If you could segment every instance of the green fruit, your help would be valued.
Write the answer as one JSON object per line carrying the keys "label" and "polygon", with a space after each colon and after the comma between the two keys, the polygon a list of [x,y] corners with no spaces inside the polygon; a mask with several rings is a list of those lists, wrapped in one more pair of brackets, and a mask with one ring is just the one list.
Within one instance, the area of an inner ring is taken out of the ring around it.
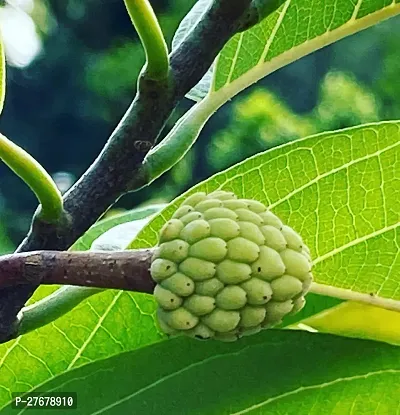
{"label": "green fruit", "polygon": [[247,280],[250,278],[251,271],[251,267],[249,265],[229,260],[223,260],[217,267],[216,274],[218,278],[222,283],[227,284],[238,284]]}
{"label": "green fruit", "polygon": [[271,299],[273,292],[270,284],[267,282],[257,278],[251,278],[251,279],[241,284],[241,287],[246,291],[247,295],[247,300],[248,304],[253,305],[262,305],[267,303]]}
{"label": "green fruit", "polygon": [[215,333],[210,328],[205,325],[201,323],[199,323],[192,329],[184,333],[190,337],[202,340],[206,340],[211,338],[214,337]]}
{"label": "green fruit", "polygon": [[257,326],[262,323],[265,318],[266,314],[266,310],[264,307],[246,306],[240,312],[240,327],[248,328]]}
{"label": "green fruit", "polygon": [[259,226],[263,225],[263,221],[261,217],[257,214],[247,209],[239,209],[235,210],[236,215],[237,214],[240,221],[250,222],[255,224],[255,225]]}
{"label": "green fruit", "polygon": [[259,227],[253,223],[240,221],[239,223],[240,229],[240,236],[253,242],[260,246],[264,244],[265,240],[265,239]]}
{"label": "green fruit", "polygon": [[189,206],[182,206],[178,208],[173,215],[172,218],[177,219],[179,219],[187,214],[192,212],[194,211],[193,207]]}
{"label": "green fruit", "polygon": [[265,307],[266,313],[266,324],[276,324],[280,322],[284,317],[292,311],[293,307],[293,300],[288,300],[283,302],[273,301],[268,302]]}
{"label": "green fruit", "polygon": [[171,241],[163,243],[158,247],[155,253],[155,258],[159,258],[168,259],[176,263],[183,261],[187,257],[189,249],[189,244],[181,239],[176,239]]}
{"label": "green fruit", "polygon": [[187,198],[161,230],[159,246],[155,250],[150,270],[153,278],[158,284],[154,291],[154,297],[159,307],[157,313],[160,329],[169,334],[184,334],[193,338],[204,339],[213,338],[223,341],[234,341],[243,336],[250,335],[279,323],[290,313],[298,312],[305,304],[304,295],[308,292],[312,281],[310,252],[296,232],[282,222],[260,202],[246,199],[238,199],[233,193],[219,190],[208,195],[203,192],[195,193]]}
{"label": "green fruit", "polygon": [[186,225],[180,232],[180,237],[184,240],[190,244],[207,237],[210,235],[210,226],[208,222],[204,220],[194,220]]}
{"label": "green fruit", "polygon": [[160,243],[167,242],[165,241],[170,241],[178,237],[183,228],[183,225],[181,221],[177,219],[172,219],[166,223],[162,228],[160,232]]}
{"label": "green fruit", "polygon": [[211,208],[205,211],[204,214],[205,219],[209,220],[213,219],[222,218],[227,218],[236,221],[238,220],[238,215],[233,211],[232,210],[221,207],[214,207],[216,208]]}
{"label": "green fruit", "polygon": [[194,282],[190,278],[185,275],[181,273],[177,272],[160,283],[162,287],[166,289],[171,291],[179,296],[185,297],[190,295],[194,292],[195,286]]}
{"label": "green fruit", "polygon": [[216,294],[223,289],[224,285],[218,278],[212,278],[207,280],[198,282],[196,284],[196,288],[195,290],[196,294],[215,297]]}
{"label": "green fruit", "polygon": [[263,225],[270,225],[276,227],[277,229],[281,229],[283,225],[279,218],[271,212],[269,211],[261,213],[259,213],[259,215],[265,224]]}
{"label": "green fruit", "polygon": [[223,203],[223,207],[233,210],[240,209],[247,209],[247,204],[245,201],[241,200],[234,199],[232,200],[224,200]]}
{"label": "green fruit", "polygon": [[251,263],[255,261],[258,257],[260,252],[260,247],[253,242],[241,237],[237,237],[227,242],[228,248],[228,253],[227,257],[232,260],[235,261],[247,263]]}
{"label": "green fruit", "polygon": [[211,235],[218,237],[222,239],[227,240],[237,237],[240,233],[240,228],[239,224],[231,219],[225,218],[220,218],[216,219],[213,219],[208,222],[211,229]]}
{"label": "green fruit", "polygon": [[266,212],[266,208],[265,205],[258,201],[250,199],[243,199],[244,203],[245,201],[249,210],[250,209],[253,212],[258,214],[259,213]]}
{"label": "green fruit", "polygon": [[205,192],[198,192],[193,194],[187,198],[185,200],[181,205],[182,206],[188,205],[192,207],[206,199],[207,196]]}
{"label": "green fruit", "polygon": [[219,262],[223,260],[227,254],[228,250],[226,242],[222,239],[214,237],[209,237],[193,244],[190,248],[189,252],[190,256],[196,258],[203,259],[215,262]]}
{"label": "green fruit", "polygon": [[284,274],[285,270],[285,266],[278,252],[266,246],[260,246],[260,254],[258,260],[254,262],[251,266],[252,270],[252,275],[267,281],[271,281],[271,280]]}
{"label": "green fruit", "polygon": [[157,282],[164,280],[169,277],[177,271],[177,266],[174,262],[164,259],[163,259],[158,258],[153,260],[151,265],[150,272],[153,279]]}
{"label": "green fruit", "polygon": [[173,310],[181,306],[182,302],[182,299],[174,293],[168,290],[163,288],[161,285],[157,285],[155,288],[154,292],[154,296],[156,300],[161,307],[166,310]]}
{"label": "green fruit", "polygon": [[181,222],[185,225],[193,221],[203,219],[203,215],[200,212],[194,211],[187,214],[180,218]]}
{"label": "green fruit", "polygon": [[286,249],[280,253],[280,255],[286,268],[286,272],[291,275],[300,279],[303,279],[311,270],[311,265],[307,259],[300,253],[291,249]]}
{"label": "green fruit", "polygon": [[203,315],[208,314],[215,309],[216,305],[216,301],[213,297],[203,296],[194,294],[185,300],[183,306],[189,311],[198,316],[202,316]]}
{"label": "green fruit", "polygon": [[217,332],[223,333],[228,332],[236,328],[240,320],[240,316],[239,312],[235,311],[230,311],[222,310],[217,308],[206,316],[202,317],[202,322],[208,326],[208,327]]}
{"label": "green fruit", "polygon": [[207,199],[199,203],[195,206],[196,211],[202,212],[203,213],[208,210],[212,208],[215,208],[222,207],[222,203],[220,200],[216,199]]}
{"label": "green fruit", "polygon": [[216,297],[216,305],[220,308],[226,310],[235,310],[241,308],[245,305],[247,300],[246,291],[238,286],[227,286],[220,291]]}
{"label": "green fruit", "polygon": [[273,291],[272,299],[275,301],[285,301],[291,299],[302,292],[303,288],[302,282],[298,279],[292,276],[288,275],[284,275],[281,277],[277,278],[271,282],[272,291]]}
{"label": "green fruit", "polygon": [[172,328],[178,330],[187,330],[191,329],[197,325],[199,319],[184,308],[182,307],[172,311],[163,311],[165,310],[160,311],[158,315],[160,319],[164,320],[165,323]]}
{"label": "green fruit", "polygon": [[291,228],[285,225],[282,228],[282,233],[287,242],[287,248],[292,249],[296,251],[301,252],[304,244],[300,236]]}
{"label": "green fruit", "polygon": [[266,245],[273,249],[277,251],[281,251],[287,248],[287,242],[283,235],[281,231],[275,227],[271,225],[265,225],[260,228],[261,231],[265,239],[265,245]]}
{"label": "green fruit", "polygon": [[211,278],[215,275],[216,270],[216,266],[214,263],[200,259],[196,258],[191,258],[189,257],[182,262],[179,266],[179,270],[183,273],[191,278],[196,281],[200,281],[205,280]]}

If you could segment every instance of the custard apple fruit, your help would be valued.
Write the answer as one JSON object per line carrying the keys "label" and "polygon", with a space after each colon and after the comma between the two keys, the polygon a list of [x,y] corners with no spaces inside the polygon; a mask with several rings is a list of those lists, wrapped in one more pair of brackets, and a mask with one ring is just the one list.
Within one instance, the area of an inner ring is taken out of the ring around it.
{"label": "custard apple fruit", "polygon": [[255,200],[238,199],[233,192],[216,191],[208,195],[202,192],[193,194],[186,199],[160,231],[159,244],[155,250],[150,270],[152,277],[157,284],[153,294],[159,306],[157,317],[161,330],[170,335],[184,334],[194,338],[203,339],[215,338],[224,341],[233,341],[243,336],[250,335],[280,323],[286,315],[298,312],[305,304],[305,297],[312,282],[310,251],[296,232],[287,226],[261,203]]}

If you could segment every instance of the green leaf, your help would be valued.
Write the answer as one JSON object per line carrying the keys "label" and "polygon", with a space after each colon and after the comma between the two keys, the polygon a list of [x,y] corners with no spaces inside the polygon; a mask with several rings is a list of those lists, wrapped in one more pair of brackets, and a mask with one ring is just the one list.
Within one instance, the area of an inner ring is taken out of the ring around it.
{"label": "green leaf", "polygon": [[[160,204],[156,205],[151,205],[131,210],[100,221],[94,225],[80,238],[73,244],[70,250],[79,251],[85,251],[90,249],[94,241],[114,228],[119,225],[131,222],[140,220],[148,217],[158,212],[165,207],[165,204]],[[126,237],[122,232],[120,237]],[[113,243],[117,243],[115,238],[113,238]],[[119,241],[118,244],[122,242]]]}
{"label": "green leaf", "polygon": [[254,27],[233,37],[221,51],[214,69],[214,78],[212,83],[209,75],[196,86],[195,93],[190,93],[188,97],[198,100],[205,96],[205,91],[210,92],[206,98],[213,108],[217,102],[221,105],[250,85],[280,68],[302,57],[334,42],[400,13],[400,0],[360,0],[356,1],[316,0],[287,0],[280,8]]}
{"label": "green leaf", "polygon": [[[162,340],[164,336],[158,332],[155,322],[155,303],[151,295],[112,290],[106,290],[85,300],[67,314],[47,325],[0,346],[0,408],[10,401],[12,392],[23,392],[31,390],[38,385],[68,370],[87,363]],[[98,235],[119,224],[137,219],[140,223],[145,217],[158,211],[162,205],[156,205],[136,210],[104,220],[93,226],[75,246],[79,251],[90,247],[93,241]],[[53,293],[55,287],[41,286],[35,293],[31,304]],[[61,288],[69,293],[75,291],[77,296],[84,294],[80,287],[66,287]]]}
{"label": "green leaf", "polygon": [[0,115],[3,109],[5,99],[6,81],[6,70],[5,55],[4,48],[1,36],[1,30],[0,33]]}
{"label": "green leaf", "polygon": [[400,192],[400,122],[382,122],[320,134],[289,143],[257,155],[199,184],[173,202],[150,222],[131,244],[131,248],[156,245],[157,232],[170,217],[181,201],[191,193],[198,191],[210,192],[217,189],[233,191],[240,197],[252,198],[263,202],[286,223],[300,233],[311,250],[314,266],[313,272],[317,282],[365,293],[373,293],[381,297],[400,300],[400,262],[398,251],[400,240],[400,206],[398,199]]}
{"label": "green leaf", "polygon": [[[348,339],[327,335],[288,331],[269,330],[234,343],[206,342],[180,338],[153,345],[139,350],[94,363],[62,375],[37,389],[42,392],[77,391],[79,413],[96,415],[145,414],[204,415],[275,414],[299,415],[312,414],[370,414],[383,415],[395,413],[399,400],[400,364],[400,348],[370,341]],[[17,412],[8,406],[0,414],[5,415]],[[34,414],[43,410],[29,410]]]}

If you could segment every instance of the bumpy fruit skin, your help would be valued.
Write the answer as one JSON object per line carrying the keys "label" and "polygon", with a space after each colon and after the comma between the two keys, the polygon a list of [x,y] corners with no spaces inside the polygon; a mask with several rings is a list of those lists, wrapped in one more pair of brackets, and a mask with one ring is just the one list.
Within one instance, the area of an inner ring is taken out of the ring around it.
{"label": "bumpy fruit skin", "polygon": [[159,244],[155,251],[150,270],[153,278],[157,283],[154,294],[159,307],[157,317],[161,330],[169,335],[183,334],[196,339],[215,339],[223,341],[233,341],[281,323],[284,318],[301,310],[305,304],[305,297],[312,282],[310,251],[298,234],[285,224],[257,200],[238,199],[233,192],[217,191],[207,195],[202,192],[193,194],[186,199],[160,231]]}

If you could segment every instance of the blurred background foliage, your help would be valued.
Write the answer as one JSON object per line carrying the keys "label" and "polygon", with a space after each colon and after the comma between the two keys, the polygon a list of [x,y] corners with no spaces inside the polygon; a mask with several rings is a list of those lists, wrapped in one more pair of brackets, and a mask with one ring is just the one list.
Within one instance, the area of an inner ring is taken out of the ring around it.
{"label": "blurred background foliage", "polygon": [[[0,0],[0,23],[7,56],[7,94],[4,112],[0,119],[0,130],[27,150],[45,166],[63,191],[67,190],[95,158],[130,103],[135,92],[137,76],[144,62],[144,53],[121,0]],[[117,203],[118,211],[151,202],[168,201],[188,188],[218,171],[259,152],[303,136],[377,120],[400,118],[400,48],[400,17],[396,17],[314,53],[274,73],[227,104],[209,121],[193,149],[178,165],[147,189],[126,196]],[[18,178],[0,163],[0,252],[8,252],[21,240],[28,229],[31,216],[36,206],[35,198]],[[180,21],[196,0],[151,0],[169,44]],[[176,111],[166,130],[193,104],[186,99]]]}

